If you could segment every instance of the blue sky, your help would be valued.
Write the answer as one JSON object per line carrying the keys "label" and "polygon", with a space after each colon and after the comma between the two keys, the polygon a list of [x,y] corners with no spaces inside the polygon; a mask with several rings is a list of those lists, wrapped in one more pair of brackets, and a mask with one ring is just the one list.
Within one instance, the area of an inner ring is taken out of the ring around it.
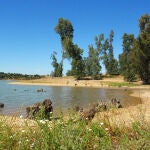
{"label": "blue sky", "polygon": [[[54,29],[60,17],[70,20],[74,28],[74,37],[73,41],[81,48],[84,49],[84,56],[86,56],[88,51],[88,44],[94,44],[94,37],[99,34],[104,33],[105,37],[108,37],[110,30],[114,30],[115,35],[113,44],[115,57],[117,58],[122,51],[122,40],[121,38],[124,33],[133,33],[136,37],[139,33],[138,20],[142,14],[148,13],[150,14],[150,0],[0,0],[0,72],[11,72],[27,74],[49,74],[53,69],[51,65],[50,54],[51,56],[52,51],[56,51],[58,59],[60,62],[61,52],[61,47],[59,35],[55,33]],[[64,74],[69,68],[69,62],[66,60],[64,63]]]}

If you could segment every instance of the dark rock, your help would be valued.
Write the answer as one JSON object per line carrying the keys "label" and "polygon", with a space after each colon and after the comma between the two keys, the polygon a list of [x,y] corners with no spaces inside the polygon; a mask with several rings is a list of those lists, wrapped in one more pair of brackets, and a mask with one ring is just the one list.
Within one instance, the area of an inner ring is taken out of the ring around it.
{"label": "dark rock", "polygon": [[4,106],[4,104],[2,103],[0,103],[0,108],[3,108]]}
{"label": "dark rock", "polygon": [[42,89],[38,89],[37,92],[43,92],[45,91],[41,88]]}

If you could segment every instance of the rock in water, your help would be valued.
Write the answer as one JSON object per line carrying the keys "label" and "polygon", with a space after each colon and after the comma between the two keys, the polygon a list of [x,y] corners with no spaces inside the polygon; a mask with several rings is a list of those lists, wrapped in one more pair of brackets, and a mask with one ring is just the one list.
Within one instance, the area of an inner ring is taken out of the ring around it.
{"label": "rock in water", "polygon": [[0,108],[4,108],[4,104],[2,103],[0,103]]}

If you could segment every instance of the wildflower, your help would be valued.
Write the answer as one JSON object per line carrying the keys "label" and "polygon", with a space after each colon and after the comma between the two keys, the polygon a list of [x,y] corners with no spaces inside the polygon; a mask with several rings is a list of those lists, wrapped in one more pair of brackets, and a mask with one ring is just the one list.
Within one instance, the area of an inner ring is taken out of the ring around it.
{"label": "wildflower", "polygon": [[18,143],[20,146],[21,142],[21,141],[19,141]]}
{"label": "wildflower", "polygon": [[24,118],[22,117],[24,116],[20,115],[20,119]]}
{"label": "wildflower", "polygon": [[13,137],[14,136],[10,136],[11,140]]}
{"label": "wildflower", "polygon": [[30,141],[28,140],[27,138],[26,142]]}
{"label": "wildflower", "polygon": [[53,112],[50,112],[50,114],[53,114]]}
{"label": "wildflower", "polygon": [[43,120],[38,121],[43,124],[45,124],[47,122]]}
{"label": "wildflower", "polygon": [[90,129],[89,127],[88,131],[92,131],[91,127]]}
{"label": "wildflower", "polygon": [[33,148],[35,144],[33,142],[30,147]]}
{"label": "wildflower", "polygon": [[95,144],[93,147],[95,149],[99,146]]}
{"label": "wildflower", "polygon": [[104,129],[107,131],[110,129],[106,128]]}
{"label": "wildflower", "polygon": [[24,130],[20,131],[23,133],[26,131]]}
{"label": "wildflower", "polygon": [[101,121],[100,125],[104,125],[103,121],[102,123]]}

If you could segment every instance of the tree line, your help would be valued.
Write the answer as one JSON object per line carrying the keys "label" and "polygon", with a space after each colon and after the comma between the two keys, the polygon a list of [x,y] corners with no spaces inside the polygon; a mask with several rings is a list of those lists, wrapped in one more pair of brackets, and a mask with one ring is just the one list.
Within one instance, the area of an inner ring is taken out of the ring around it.
{"label": "tree line", "polygon": [[34,75],[30,75],[17,73],[8,73],[0,72],[0,80],[11,79],[23,79],[27,80],[34,79],[39,79],[43,76],[37,75],[39,74]]}
{"label": "tree line", "polygon": [[125,80],[131,82],[136,80],[136,78],[140,78],[144,84],[150,83],[150,15],[146,14],[141,16],[139,20],[139,34],[136,38],[133,34],[124,33],[122,37],[122,44],[123,50],[121,54],[119,54],[119,60],[115,59],[114,56],[113,39],[114,41],[114,32],[112,29],[110,32],[109,37],[105,37],[103,33],[99,35],[94,38],[95,43],[88,46],[88,57],[83,57],[83,51],[78,45],[73,42],[73,34],[74,30],[72,25],[69,20],[63,18],[59,18],[58,22],[55,28],[55,33],[59,34],[62,47],[62,58],[60,62],[58,62],[56,57],[57,53],[53,52],[51,55],[53,69],[52,75],[56,77],[61,77],[63,70],[63,62],[65,58],[71,60],[71,70],[68,70],[66,74],[69,75],[74,76],[78,79],[89,76],[93,79],[102,79],[101,72],[101,63],[103,63],[105,67],[107,74],[112,75],[119,75],[119,74],[123,75]]}

